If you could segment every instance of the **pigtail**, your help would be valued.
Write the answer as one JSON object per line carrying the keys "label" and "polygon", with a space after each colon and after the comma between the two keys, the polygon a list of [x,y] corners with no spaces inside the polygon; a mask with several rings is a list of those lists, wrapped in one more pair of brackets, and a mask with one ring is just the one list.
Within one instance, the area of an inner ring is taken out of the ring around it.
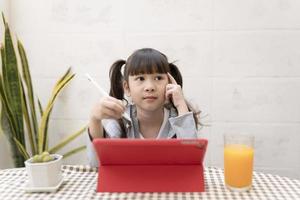
{"label": "pigtail", "polygon": [[[183,88],[183,85],[182,76],[178,68],[175,64],[171,63],[169,63],[170,73],[173,76],[177,83],[178,84]],[[202,124],[199,119],[199,118],[201,111],[194,108],[193,107],[187,100],[186,103],[189,111],[193,112],[193,117],[196,124],[196,128],[198,129],[198,125],[202,126]],[[174,108],[174,105],[173,106]]]}
{"label": "pigtail", "polygon": [[175,64],[171,63],[169,63],[170,73],[174,78],[176,80],[177,84],[179,84],[182,88],[183,86],[182,76],[178,68]]}
{"label": "pigtail", "polygon": [[186,102],[187,106],[189,111],[193,112],[193,117],[196,124],[196,128],[198,129],[199,125],[202,126],[203,126],[203,125],[200,120],[200,117],[201,111],[202,110],[196,109],[187,101]]}
{"label": "pigtail", "polygon": [[[126,62],[126,61],[120,59],[113,63],[113,64],[110,69],[109,73],[110,81],[111,88],[110,89],[109,95],[115,98],[122,100],[124,99],[123,80],[123,76],[121,72],[122,65],[123,66]],[[126,133],[125,126],[121,118],[120,120],[119,118],[118,123],[120,126],[122,131],[121,138],[126,138]],[[104,136],[106,139],[107,135],[105,129],[103,129],[104,131]]]}
{"label": "pigtail", "polygon": [[109,75],[110,79],[110,84],[111,86],[109,94],[111,96],[121,100],[124,99],[123,81],[123,77],[121,71],[122,66],[126,63],[124,60],[116,60],[118,61],[114,62],[110,69]]}

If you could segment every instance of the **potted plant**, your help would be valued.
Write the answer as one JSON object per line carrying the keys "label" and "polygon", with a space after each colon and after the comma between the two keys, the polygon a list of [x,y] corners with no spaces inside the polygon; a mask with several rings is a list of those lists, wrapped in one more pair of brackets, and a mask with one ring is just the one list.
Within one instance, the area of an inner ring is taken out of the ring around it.
{"label": "potted plant", "polygon": [[[53,90],[47,105],[44,110],[39,100],[35,95],[33,89],[29,67],[25,51],[21,42],[17,39],[17,47],[18,51],[15,51],[14,44],[11,36],[9,27],[2,13],[5,30],[4,35],[4,44],[0,43],[2,70],[0,74],[0,111],[1,129],[7,137],[10,143],[16,168],[17,167],[24,167],[24,160],[29,166],[33,159],[33,155],[40,154],[46,151],[53,154],[80,135],[85,131],[86,126],[83,127],[78,131],[65,138],[58,144],[51,148],[48,147],[48,128],[50,116],[55,100],[62,89],[74,78],[75,74],[71,72],[71,67],[66,72],[57,82]],[[68,152],[63,155],[64,158],[84,149],[85,149],[85,146],[81,146]],[[59,155],[56,160],[50,162],[62,162]],[[26,145],[25,134],[27,135],[29,146]],[[38,104],[39,112],[35,111]],[[20,59],[20,63],[16,61]],[[43,165],[46,163],[42,163],[39,165]],[[33,165],[37,166],[38,164]]]}
{"label": "potted plant", "polygon": [[25,161],[25,166],[28,176],[28,188],[46,188],[57,187],[62,183],[63,179],[62,172],[61,173],[62,159],[64,157],[58,154],[51,154],[51,155],[47,152],[43,152],[42,154],[36,155],[33,157]]}

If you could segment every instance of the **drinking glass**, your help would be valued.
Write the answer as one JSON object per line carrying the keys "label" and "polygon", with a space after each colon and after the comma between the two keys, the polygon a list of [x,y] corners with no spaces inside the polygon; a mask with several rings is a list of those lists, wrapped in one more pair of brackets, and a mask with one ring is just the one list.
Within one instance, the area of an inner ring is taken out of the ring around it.
{"label": "drinking glass", "polygon": [[253,164],[254,156],[254,136],[242,134],[225,134],[224,137],[224,177],[226,186],[231,190],[236,191],[246,191],[250,189],[252,185]]}

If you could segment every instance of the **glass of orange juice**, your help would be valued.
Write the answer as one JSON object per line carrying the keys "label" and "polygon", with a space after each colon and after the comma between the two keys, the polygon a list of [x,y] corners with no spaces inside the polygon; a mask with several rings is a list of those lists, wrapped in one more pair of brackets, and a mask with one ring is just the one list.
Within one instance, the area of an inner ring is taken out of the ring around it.
{"label": "glass of orange juice", "polygon": [[224,173],[225,183],[227,187],[231,190],[236,191],[246,191],[250,189],[252,185],[253,162],[254,158],[254,136],[241,134],[224,134]]}

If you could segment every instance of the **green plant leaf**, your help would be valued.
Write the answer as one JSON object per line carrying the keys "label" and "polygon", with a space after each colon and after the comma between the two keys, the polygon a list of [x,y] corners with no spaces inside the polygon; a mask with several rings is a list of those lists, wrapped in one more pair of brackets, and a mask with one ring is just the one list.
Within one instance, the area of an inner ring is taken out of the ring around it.
{"label": "green plant leaf", "polygon": [[66,77],[70,75],[71,73],[71,69],[73,68],[69,67],[63,76],[59,79],[57,83],[60,83],[66,79]]}
{"label": "green plant leaf", "polygon": [[38,104],[39,108],[40,116],[42,116],[44,111],[43,110],[42,104],[41,103],[39,99],[38,100]]}
{"label": "green plant leaf", "polygon": [[[17,148],[17,147],[13,139],[13,138],[15,134],[13,131],[15,130],[12,128],[11,122],[8,116],[9,116],[5,107],[6,107],[5,105],[1,105],[1,113],[0,112],[1,122],[1,132],[5,133],[5,135],[10,143],[11,144],[10,146],[12,154],[12,157],[16,167],[20,167],[24,166],[24,158]],[[3,101],[1,99],[1,104],[2,104]]]}
{"label": "green plant leaf", "polygon": [[13,137],[14,140],[17,145],[18,149],[23,156],[26,160],[30,158],[29,154],[27,153],[26,149],[16,137]]}
{"label": "green plant leaf", "polygon": [[[4,81],[1,73],[0,78],[0,89],[1,111],[1,129],[3,133],[5,133],[6,136],[11,145],[10,146],[14,163],[16,167],[20,167],[24,166],[24,159],[18,150],[16,145],[13,139],[13,137],[17,137],[17,119],[14,117],[10,102],[8,99],[6,92],[7,89],[5,87]],[[0,43],[1,60],[2,66],[2,71],[4,75],[4,77],[7,73],[7,67],[6,65],[7,61],[6,54],[4,46]],[[2,15],[4,22],[4,16]]]}
{"label": "green plant leaf", "polygon": [[6,19],[5,21],[4,13],[2,11],[2,16],[3,24],[6,24]]}
{"label": "green plant leaf", "polygon": [[0,42],[0,47],[1,57],[2,69],[3,70],[1,71],[6,70],[6,65],[5,67],[6,60],[5,62],[6,57],[5,54],[4,45],[3,47],[1,43]]}
{"label": "green plant leaf", "polygon": [[[5,126],[1,128],[4,128],[3,131],[5,133],[8,135],[16,137],[17,135],[17,131],[15,127],[16,127],[15,121],[13,120],[13,116],[12,111],[10,108],[6,95],[4,89],[3,80],[1,74],[0,77],[0,91],[1,105],[1,109],[2,107],[1,113],[5,121],[6,119],[7,121],[7,123],[9,126],[10,127]],[[7,127],[7,129],[5,128]]]}
{"label": "green plant leaf", "polygon": [[3,132],[8,136],[15,136],[16,134],[14,128],[13,130],[13,126],[10,118],[9,112],[6,107],[7,107],[4,102],[3,100],[2,102],[3,97],[2,99],[2,93],[1,96],[1,114],[0,112],[1,116],[1,128],[2,132]]}
{"label": "green plant leaf", "polygon": [[54,153],[56,152],[72,141],[82,134],[85,130],[86,130],[87,126],[82,127],[79,131],[78,131],[74,133],[67,137],[68,138],[63,139],[63,141],[53,147],[49,150],[50,153]]}
{"label": "green plant leaf", "polygon": [[81,146],[70,151],[64,154],[63,153],[63,157],[64,159],[74,154],[86,149],[86,146],[84,145],[82,146]]}
{"label": "green plant leaf", "polygon": [[23,124],[22,101],[22,96],[21,92],[20,79],[19,75],[18,70],[17,60],[14,48],[12,39],[9,28],[7,23],[5,23],[5,44],[4,42],[5,67],[3,71],[4,88],[6,96],[8,101],[11,105],[10,109],[11,108],[13,116],[13,120],[15,121],[16,127],[16,137],[26,148],[25,144],[25,141]]}
{"label": "green plant leaf", "polygon": [[38,147],[39,153],[40,153],[46,150],[46,146],[48,138],[47,133],[49,119],[54,103],[55,100],[60,91],[70,82],[75,75],[76,74],[69,74],[68,75],[69,71],[64,76],[63,75],[64,79],[60,79],[56,84],[53,90],[52,94],[45,110],[43,113],[39,130],[39,142]]}
{"label": "green plant leaf", "polygon": [[[0,121],[1,119],[0,127],[1,131],[0,129],[0,138],[1,136],[5,131],[7,133],[8,131],[11,132],[9,122],[7,118],[7,116],[6,111],[2,108],[0,112]],[[11,135],[14,133],[8,133]],[[3,105],[0,106],[3,107]]]}
{"label": "green plant leaf", "polygon": [[[25,50],[22,44],[19,40],[17,41],[18,55],[16,53],[9,27],[2,12],[2,19],[5,27],[4,38],[4,45],[0,41],[2,68],[2,75],[0,71],[0,109],[0,118],[1,122],[0,127],[7,137],[10,143],[12,149],[15,166],[24,166],[24,159],[28,159],[30,157],[28,151],[26,150],[25,133],[25,126],[28,133],[28,137],[31,148],[31,153],[41,152],[48,149],[48,134],[47,134],[50,115],[56,99],[61,90],[72,80],[75,75],[71,73],[71,68],[68,68],[67,72],[59,79],[52,91],[49,101],[44,111],[39,100],[34,94],[31,77]],[[80,135],[84,130],[83,128],[77,132],[69,136],[60,143],[52,148],[53,151],[57,151]],[[38,118],[35,107],[35,98],[37,98],[39,110],[39,114],[41,115],[41,122],[39,127],[38,125]],[[83,146],[72,150],[65,155],[66,157],[84,149],[85,147]],[[22,77],[19,72],[17,56],[19,56],[22,65]]]}
{"label": "green plant leaf", "polygon": [[[71,66],[66,72],[57,82],[52,92],[52,95],[48,103],[49,106],[49,102],[53,102],[51,104],[52,106],[50,110],[47,118],[46,119],[46,125],[44,131],[44,132],[47,137],[48,133],[48,130],[49,120],[53,105],[56,98],[59,93],[71,80],[71,79],[76,75],[71,73]],[[45,146],[44,144],[44,149],[47,150],[48,148],[48,141],[46,136]]]}
{"label": "green plant leaf", "polygon": [[22,105],[24,117],[27,129],[28,139],[29,139],[32,155],[34,155],[38,152],[37,151],[35,144],[35,139],[30,120],[29,115],[26,97],[24,89],[23,83],[21,82],[23,98]]}
{"label": "green plant leaf", "polygon": [[[12,132],[16,137],[16,133],[17,131],[15,127],[16,127],[16,122],[13,117],[12,112],[12,108],[11,110],[10,105],[8,102],[7,95],[5,92],[5,88],[4,81],[2,77],[2,75],[0,75],[0,88],[1,98],[2,108],[4,105],[4,107],[7,111],[7,115],[9,122],[11,130],[12,128]],[[5,55],[4,46],[1,46],[0,49],[2,64],[2,71],[6,72],[6,66],[5,59],[6,61]],[[8,132],[10,132],[9,130]],[[5,130],[4,131],[5,133]]]}
{"label": "green plant leaf", "polygon": [[[24,79],[27,89],[27,96],[28,96],[30,112],[31,116],[31,120],[33,132],[29,133],[31,134],[30,138],[37,137],[38,135],[38,129],[36,113],[35,106],[34,92],[33,90],[31,77],[28,63],[26,53],[22,44],[19,40],[17,42],[18,46],[18,50],[20,57],[22,65],[23,77],[23,81]],[[35,155],[37,152],[37,147],[31,146],[35,148],[34,149]],[[25,95],[23,99],[26,99]]]}
{"label": "green plant leaf", "polygon": [[[8,115],[8,113],[6,114],[4,114],[5,110],[3,112],[3,108],[4,109],[8,106],[7,101],[7,99],[5,95],[4,86],[2,76],[2,74],[0,74],[0,87],[1,103],[1,108],[2,106],[1,115],[1,119],[4,118],[6,118],[6,115]],[[5,57],[4,46],[1,45],[1,42],[0,45],[0,50],[2,66],[2,72],[4,67],[5,70]],[[7,129],[2,127],[2,130],[4,131]],[[2,12],[2,17],[4,17],[3,14]],[[2,123],[2,120],[1,121]]]}

